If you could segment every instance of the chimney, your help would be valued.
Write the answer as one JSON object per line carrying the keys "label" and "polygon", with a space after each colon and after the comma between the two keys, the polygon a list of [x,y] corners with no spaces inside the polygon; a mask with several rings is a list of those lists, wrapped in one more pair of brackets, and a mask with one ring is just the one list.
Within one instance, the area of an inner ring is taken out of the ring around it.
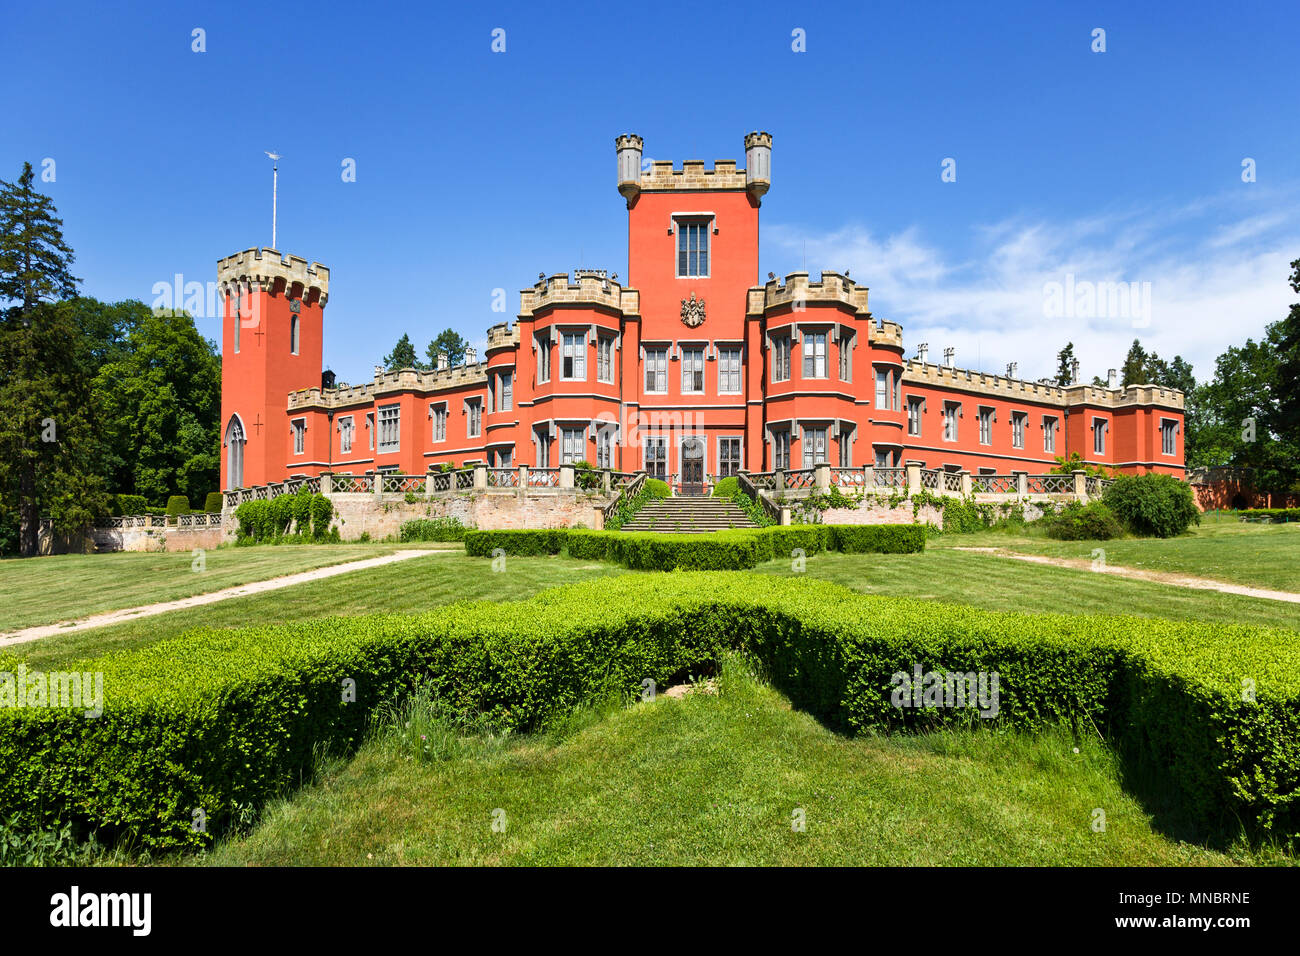
{"label": "chimney", "polygon": [[919,343],[917,349],[917,360],[923,364],[926,364],[928,360],[928,343]]}
{"label": "chimney", "polygon": [[948,347],[944,349],[944,365],[950,368],[954,366],[955,348],[953,347]]}
{"label": "chimney", "polygon": [[436,356],[436,370],[442,371],[448,369],[449,365],[449,354],[445,351],[439,351]]}
{"label": "chimney", "polygon": [[1071,378],[1070,383],[1071,385],[1078,384],[1079,380],[1079,374],[1080,364],[1079,360],[1076,358],[1071,360],[1070,369]]}
{"label": "chimney", "polygon": [[1107,381],[1107,387],[1112,390],[1117,389],[1117,370],[1113,368],[1108,370]]}
{"label": "chimney", "polygon": [[383,375],[385,370],[383,365],[374,365],[374,372],[375,378],[379,378]]}
{"label": "chimney", "polygon": [[1018,363],[1013,362],[1006,365],[1006,377],[1010,379],[1016,378],[1018,369]]}
{"label": "chimney", "polygon": [[473,347],[467,347],[465,350],[465,354],[464,363],[466,366],[470,365],[477,364],[477,360],[476,349]]}

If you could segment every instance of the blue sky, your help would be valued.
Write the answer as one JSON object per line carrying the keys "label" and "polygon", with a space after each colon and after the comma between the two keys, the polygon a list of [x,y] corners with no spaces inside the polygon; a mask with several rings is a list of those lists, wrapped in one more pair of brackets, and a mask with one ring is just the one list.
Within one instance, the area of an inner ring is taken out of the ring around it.
{"label": "blue sky", "polygon": [[[0,54],[12,80],[0,142],[0,178],[14,179],[22,161],[54,160],[55,180],[41,185],[57,202],[87,295],[154,301],[156,282],[214,280],[217,258],[270,240],[270,164],[262,150],[280,151],[279,247],[333,269],[324,358],[344,381],[363,381],[403,331],[422,345],[448,325],[476,342],[502,315],[491,310],[493,289],[506,288],[512,319],[518,291],[542,273],[590,266],[626,273],[626,210],[615,189],[614,136],[641,133],[650,159],[743,159],[743,133],[764,128],[774,135],[772,188],[763,203],[760,273],[847,268],[870,287],[873,313],[903,323],[907,346],[956,347],[958,365],[999,371],[1014,360],[1026,379],[1051,374],[1060,345],[1073,339],[1087,378],[1119,363],[1135,335],[1166,358],[1181,352],[1206,376],[1216,354],[1282,316],[1291,300],[1287,262],[1300,256],[1300,146],[1293,5],[1280,3],[768,4],[484,4],[402,11],[353,3],[121,4],[51,2],[9,9]],[[1069,283],[1127,282],[1151,291],[1143,318],[1050,313],[1044,289]],[[956,159],[956,182],[941,182],[943,159]],[[492,29],[505,29],[506,52],[492,53]],[[218,320],[203,315],[200,331],[217,339]],[[1094,28],[1105,29],[1105,53],[1092,52]],[[205,30],[206,52],[192,52],[194,28]],[[1255,160],[1256,182],[1242,182],[1244,159]],[[794,30],[806,31],[806,52],[792,51]],[[356,182],[341,178],[345,158],[356,161]]]}

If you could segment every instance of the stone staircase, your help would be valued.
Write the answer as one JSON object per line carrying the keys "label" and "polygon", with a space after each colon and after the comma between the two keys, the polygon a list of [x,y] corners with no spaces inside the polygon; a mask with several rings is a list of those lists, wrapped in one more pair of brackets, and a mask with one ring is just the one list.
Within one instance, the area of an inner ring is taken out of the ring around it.
{"label": "stone staircase", "polygon": [[654,531],[668,533],[701,533],[738,528],[753,528],[758,527],[739,507],[729,500],[702,496],[679,496],[649,501],[622,529],[626,531]]}

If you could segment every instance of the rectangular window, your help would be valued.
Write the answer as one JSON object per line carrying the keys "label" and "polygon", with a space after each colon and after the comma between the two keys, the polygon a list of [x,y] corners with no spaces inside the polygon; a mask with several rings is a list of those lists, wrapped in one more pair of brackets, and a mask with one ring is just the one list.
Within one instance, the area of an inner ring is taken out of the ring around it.
{"label": "rectangular window", "polygon": [[646,472],[648,476],[660,479],[665,479],[667,475],[667,444],[664,438],[647,438],[645,441],[643,458]]}
{"label": "rectangular window", "polygon": [[290,321],[290,336],[291,354],[295,355],[299,354],[300,328],[299,316],[293,315]]}
{"label": "rectangular window", "polygon": [[551,467],[550,462],[550,454],[551,438],[548,431],[535,431],[537,454],[537,467],[542,468],[546,468]]}
{"label": "rectangular window", "polygon": [[725,437],[719,439],[718,462],[718,477],[725,477],[735,475],[741,468],[741,459],[742,439],[738,437]]}
{"label": "rectangular window", "polygon": [[802,352],[803,378],[827,378],[826,332],[804,332],[802,338]]}
{"label": "rectangular window", "polygon": [[667,393],[667,349],[647,349],[645,353],[645,391],[649,393]]}
{"label": "rectangular window", "polygon": [[431,440],[436,443],[445,441],[448,414],[446,404],[439,406],[435,406],[431,408],[432,431]]}
{"label": "rectangular window", "polygon": [[773,432],[773,469],[790,469],[790,432],[786,430]]}
{"label": "rectangular window", "polygon": [[889,451],[876,450],[875,455],[875,467],[880,468],[886,468],[890,467],[891,455]]}
{"label": "rectangular window", "polygon": [[1022,412],[1013,412],[1011,416],[1012,434],[1012,444],[1014,448],[1024,449],[1025,431],[1025,427],[1027,419],[1027,414]]}
{"label": "rectangular window", "polygon": [[340,419],[339,423],[340,443],[340,452],[344,454],[351,453],[353,437],[354,425],[353,418],[349,416]]}
{"label": "rectangular window", "polygon": [[992,438],[992,427],[994,414],[994,410],[990,408],[981,408],[978,410],[979,432],[979,443],[983,445],[990,445]]}
{"label": "rectangular window", "polygon": [[603,382],[613,382],[614,378],[613,373],[614,338],[607,336],[599,336],[597,342],[597,380]]}
{"label": "rectangular window", "polygon": [[586,355],[586,333],[563,333],[562,338],[562,362],[561,379],[586,381],[585,361]]}
{"label": "rectangular window", "polygon": [[839,377],[842,382],[851,382],[851,370],[852,336],[841,332],[838,346],[839,364]]}
{"label": "rectangular window", "polygon": [[681,387],[683,393],[704,393],[704,349],[691,347],[682,349],[682,383]]}
{"label": "rectangular window", "polygon": [[826,462],[826,445],[827,429],[823,427],[814,428],[804,427],[802,434],[801,449],[804,468],[812,468],[815,464]]}
{"label": "rectangular window", "polygon": [[908,436],[921,436],[921,427],[923,399],[915,397],[908,397],[907,410]]}
{"label": "rectangular window", "polygon": [[479,399],[469,400],[466,405],[467,427],[467,437],[472,438],[480,437],[481,429],[482,404]]}
{"label": "rectangular window", "polygon": [[578,428],[566,427],[561,429],[561,452],[560,465],[570,464],[576,461],[585,460],[585,428]]}
{"label": "rectangular window", "polygon": [[549,333],[536,337],[537,363],[537,379],[538,383],[549,382],[551,375],[551,345]]}
{"label": "rectangular window", "polygon": [[958,421],[961,407],[960,403],[945,402],[943,413],[944,423],[944,440],[950,442],[958,442]]}
{"label": "rectangular window", "polygon": [[1049,416],[1044,416],[1043,421],[1043,430],[1044,452],[1054,454],[1056,449],[1055,438],[1057,426],[1057,418]]}
{"label": "rectangular window", "polygon": [[1162,454],[1168,456],[1172,456],[1176,455],[1177,442],[1177,422],[1173,420],[1162,420],[1161,426],[1162,448]]}
{"label": "rectangular window", "polygon": [[678,220],[676,224],[678,239],[678,258],[677,277],[707,277],[709,273],[709,233],[711,224],[709,220]]}
{"label": "rectangular window", "polygon": [[741,375],[741,349],[737,347],[721,347],[718,353],[719,382],[718,389],[720,393],[737,394],[742,392]]}
{"label": "rectangular window", "polygon": [[838,463],[840,467],[852,467],[851,462],[851,455],[853,431],[852,428],[841,425],[840,435],[838,441]]}
{"label": "rectangular window", "polygon": [[498,411],[508,411],[512,410],[513,400],[513,378],[512,373],[507,372],[500,374],[499,379],[498,395],[499,399]]}
{"label": "rectangular window", "polygon": [[376,438],[375,427],[374,413],[366,413],[365,422],[368,434],[368,447],[370,451],[374,451]]}
{"label": "rectangular window", "polygon": [[788,335],[773,337],[772,344],[773,360],[772,381],[788,381],[790,377],[791,339]]}
{"label": "rectangular window", "polygon": [[598,468],[613,468],[613,428],[606,428],[597,432],[597,447],[596,464]]}
{"label": "rectangular window", "polygon": [[876,407],[882,410],[888,410],[890,406],[890,389],[889,374],[887,370],[877,368],[875,371],[875,401]]}
{"label": "rectangular window", "polygon": [[305,420],[298,419],[291,422],[293,441],[293,454],[298,455],[304,454],[305,449]]}
{"label": "rectangular window", "polygon": [[378,408],[379,436],[378,452],[382,453],[400,450],[400,404],[391,404]]}
{"label": "rectangular window", "polygon": [[1101,455],[1105,453],[1105,440],[1107,423],[1104,419],[1094,418],[1093,422],[1094,440],[1094,454]]}

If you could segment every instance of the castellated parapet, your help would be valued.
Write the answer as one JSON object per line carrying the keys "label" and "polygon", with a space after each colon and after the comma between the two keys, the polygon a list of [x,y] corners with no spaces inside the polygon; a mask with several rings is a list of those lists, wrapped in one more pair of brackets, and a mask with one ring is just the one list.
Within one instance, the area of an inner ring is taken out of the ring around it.
{"label": "castellated parapet", "polygon": [[1172,409],[1183,409],[1184,394],[1176,390],[1144,385],[1113,389],[1084,384],[1063,386],[1012,378],[909,359],[904,363],[903,384],[924,384],[1021,401],[1034,401],[1058,405],[1089,405],[1113,409],[1127,406],[1154,405]]}
{"label": "castellated parapet", "polygon": [[372,403],[375,399],[386,395],[405,392],[415,392],[423,395],[465,387],[481,387],[487,381],[487,363],[484,361],[469,365],[457,366],[442,370],[428,370],[406,369],[380,371],[371,383],[336,389],[323,389],[315,387],[289,392],[288,407],[290,411],[312,408],[343,408]]}
{"label": "castellated parapet", "polygon": [[330,269],[318,262],[309,263],[306,259],[291,255],[282,256],[278,250],[262,247],[254,247],[218,260],[218,280],[225,295],[238,290],[234,287],[250,286],[274,293],[279,293],[299,287],[301,296],[306,297],[309,292],[316,292],[322,305],[328,298]]}
{"label": "castellated parapet", "polygon": [[634,289],[625,289],[614,279],[594,272],[578,272],[572,280],[567,273],[559,273],[540,279],[533,287],[521,290],[520,318],[530,316],[542,309],[552,306],[588,306],[604,308],[627,315],[639,315],[639,292]]}

